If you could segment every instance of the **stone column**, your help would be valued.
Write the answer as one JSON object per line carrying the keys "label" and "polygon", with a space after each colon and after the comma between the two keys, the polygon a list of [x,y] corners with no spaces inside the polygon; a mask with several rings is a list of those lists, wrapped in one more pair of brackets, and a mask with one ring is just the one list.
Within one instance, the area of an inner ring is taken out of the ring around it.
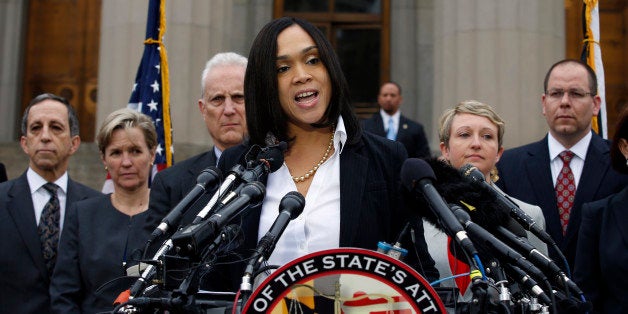
{"label": "stone column", "polygon": [[[251,42],[261,27],[272,18],[272,1],[190,0],[167,1],[167,28],[164,42],[168,53],[170,77],[170,92],[171,114],[174,132],[175,159],[181,161],[181,156],[176,153],[177,146],[187,144],[202,145],[205,149],[212,144],[197,105],[201,88],[201,73],[207,60],[217,52],[234,51],[247,57]],[[148,5],[147,1],[103,0],[100,51],[98,108],[97,120],[100,124],[106,115],[116,109],[126,106],[143,50]]]}
{"label": "stone column", "polygon": [[[506,122],[504,146],[508,148],[539,140],[548,131],[541,109],[541,98],[544,75],[552,63],[565,57],[564,1],[538,0],[446,0],[435,1],[434,20],[435,27],[434,40],[434,110],[432,118],[435,124],[444,110],[453,107],[461,100],[474,99],[490,104]],[[437,125],[432,131],[430,140],[437,140]]]}
{"label": "stone column", "polygon": [[23,40],[25,29],[23,28],[27,2],[19,0],[0,0],[0,61],[0,102],[0,126],[0,142],[6,142],[15,140],[19,135],[19,123],[17,123],[21,116],[20,108],[21,90],[22,86],[21,81],[21,67],[23,60],[23,48],[24,44]]}

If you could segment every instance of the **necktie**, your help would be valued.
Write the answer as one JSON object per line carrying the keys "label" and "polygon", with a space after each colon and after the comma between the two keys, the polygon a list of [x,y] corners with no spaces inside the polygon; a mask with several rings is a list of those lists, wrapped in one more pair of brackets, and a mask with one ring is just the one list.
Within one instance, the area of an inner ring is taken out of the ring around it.
{"label": "necktie", "polygon": [[570,151],[564,151],[559,154],[559,156],[563,162],[563,166],[558,176],[556,186],[555,186],[559,216],[564,236],[565,236],[570,216],[570,211],[574,202],[576,189],[575,184],[574,176],[569,165],[574,153]]}
{"label": "necktie", "polygon": [[395,140],[396,138],[396,136],[394,126],[394,122],[392,117],[390,117],[388,121],[388,126],[387,133],[386,137],[391,140]]}
{"label": "necktie", "polygon": [[60,220],[60,206],[58,197],[56,192],[59,187],[53,183],[46,183],[43,187],[50,193],[51,197],[50,199],[43,209],[38,227],[38,231],[42,247],[43,256],[50,275],[52,274],[56,260],[57,250],[59,238]]}

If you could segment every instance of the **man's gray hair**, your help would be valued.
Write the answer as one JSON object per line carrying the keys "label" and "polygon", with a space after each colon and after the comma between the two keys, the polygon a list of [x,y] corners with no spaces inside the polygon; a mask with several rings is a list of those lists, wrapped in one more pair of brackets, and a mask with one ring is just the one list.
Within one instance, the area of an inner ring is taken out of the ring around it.
{"label": "man's gray hair", "polygon": [[232,52],[224,52],[222,53],[218,53],[211,58],[206,64],[201,76],[201,98],[204,98],[205,81],[209,74],[214,68],[222,66],[232,66],[230,65],[241,66],[245,69],[248,61],[247,58],[239,54]]}

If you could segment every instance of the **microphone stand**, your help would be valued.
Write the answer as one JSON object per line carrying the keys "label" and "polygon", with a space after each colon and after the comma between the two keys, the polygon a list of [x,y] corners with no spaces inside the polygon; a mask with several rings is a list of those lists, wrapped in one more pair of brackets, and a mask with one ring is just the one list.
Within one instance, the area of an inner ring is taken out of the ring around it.
{"label": "microphone stand", "polygon": [[190,310],[190,306],[195,305],[195,295],[199,292],[200,280],[202,274],[212,269],[213,265],[207,261],[215,258],[215,253],[222,249],[224,244],[228,245],[233,239],[229,239],[229,237],[224,230],[230,227],[227,225],[209,245],[202,250],[199,260],[199,264],[190,271],[179,287],[172,292],[171,296],[171,300],[168,304],[176,309],[185,310],[185,311]]}
{"label": "microphone stand", "polygon": [[510,313],[512,310],[512,303],[510,290],[507,285],[508,281],[504,270],[499,263],[498,259],[492,259],[489,264],[490,266],[489,268],[498,289],[499,297],[499,303],[506,313]]}

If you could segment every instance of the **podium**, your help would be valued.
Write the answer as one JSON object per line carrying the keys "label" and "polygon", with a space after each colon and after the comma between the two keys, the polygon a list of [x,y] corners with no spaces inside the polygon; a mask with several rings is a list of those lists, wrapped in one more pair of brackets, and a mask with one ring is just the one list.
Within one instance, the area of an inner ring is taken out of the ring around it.
{"label": "podium", "polygon": [[338,248],[311,253],[295,260],[279,268],[263,281],[252,293],[243,308],[242,313],[327,313],[389,313],[400,314],[423,313],[447,313],[443,304],[435,291],[421,275],[403,262],[378,252],[355,248]]}

